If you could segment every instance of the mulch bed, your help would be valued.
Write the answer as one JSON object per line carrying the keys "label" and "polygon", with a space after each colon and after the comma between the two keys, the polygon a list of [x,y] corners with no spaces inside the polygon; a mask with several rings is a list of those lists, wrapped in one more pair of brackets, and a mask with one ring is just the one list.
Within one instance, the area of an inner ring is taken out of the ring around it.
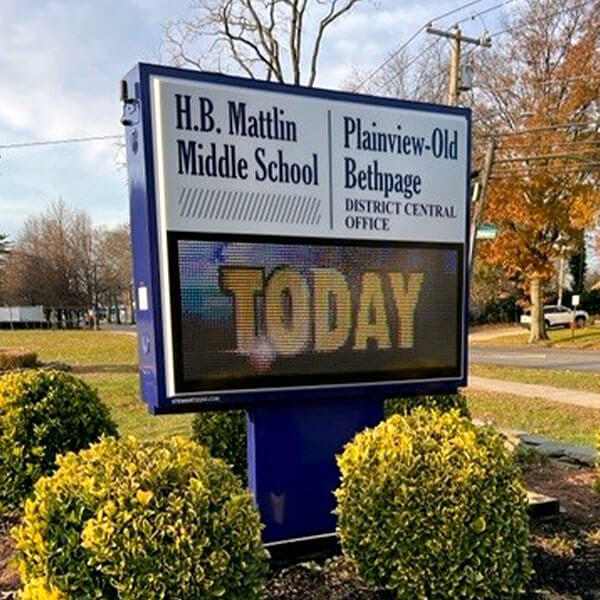
{"label": "mulch bed", "polygon": [[[543,465],[525,467],[525,475],[530,489],[559,499],[564,512],[556,520],[532,523],[531,558],[535,573],[523,600],[600,600],[600,498],[590,490],[596,473],[590,468],[576,468],[555,462]],[[356,577],[342,558],[338,557],[319,563],[308,563],[277,570],[271,575],[266,594],[267,600],[390,600],[391,596],[384,592],[371,590]],[[8,565],[14,546],[9,534],[10,529],[16,522],[16,516],[0,519],[0,600],[13,600],[19,584],[18,574]]]}

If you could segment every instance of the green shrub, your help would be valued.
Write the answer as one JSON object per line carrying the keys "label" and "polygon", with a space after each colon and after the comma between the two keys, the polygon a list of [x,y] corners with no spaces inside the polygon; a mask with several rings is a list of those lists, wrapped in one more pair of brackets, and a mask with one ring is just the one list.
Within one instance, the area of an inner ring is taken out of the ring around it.
{"label": "green shrub", "polygon": [[102,435],[115,435],[118,431],[105,405],[101,403],[95,391],[82,381],[63,372],[53,371],[24,371],[10,373],[0,376],[0,508],[15,508],[32,489],[38,478],[53,471],[56,456],[67,451],[76,451],[88,446]]}
{"label": "green shrub", "polygon": [[222,459],[231,466],[234,472],[245,483],[247,479],[246,419],[246,410],[233,410],[224,412],[205,412],[197,414],[193,421],[192,427],[193,431],[192,438],[209,449],[212,456]]}
{"label": "green shrub", "polygon": [[386,400],[384,406],[384,413],[386,418],[396,414],[406,416],[412,413],[416,408],[423,407],[429,409],[437,409],[443,412],[456,409],[460,412],[461,416],[470,417],[470,413],[468,407],[466,398],[460,393],[456,394],[445,394],[418,396],[403,397],[390,399]]}
{"label": "green shrub", "polygon": [[36,485],[34,495],[26,501],[23,523],[13,532],[16,539],[16,562],[25,583],[25,592],[30,600],[46,598],[53,594],[60,600],[100,599],[139,600],[186,600],[226,598],[230,600],[254,600],[260,598],[267,567],[267,554],[262,545],[260,520],[251,496],[223,461],[211,457],[207,449],[186,438],[176,437],[164,441],[142,442],[132,438],[125,439],[107,438],[78,454],[70,453],[58,459],[59,468],[52,476],[41,479]]}
{"label": "green shrub", "polygon": [[516,598],[522,591],[529,575],[527,502],[519,471],[499,436],[489,428],[478,428],[454,411],[444,413],[420,408],[407,417],[396,415],[376,427],[358,434],[338,459],[342,477],[341,485],[336,492],[339,534],[344,552],[368,583],[391,590],[401,600],[496,599]]}

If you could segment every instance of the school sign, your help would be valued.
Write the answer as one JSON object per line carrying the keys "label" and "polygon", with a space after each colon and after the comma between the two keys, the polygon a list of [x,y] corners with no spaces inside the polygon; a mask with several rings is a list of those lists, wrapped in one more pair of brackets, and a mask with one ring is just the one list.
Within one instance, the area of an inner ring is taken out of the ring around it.
{"label": "school sign", "polygon": [[465,383],[466,248],[471,116],[466,110],[268,83],[141,64],[127,76],[127,133],[143,396],[156,413],[292,399],[303,396],[326,397],[370,394],[374,397],[461,385]]}

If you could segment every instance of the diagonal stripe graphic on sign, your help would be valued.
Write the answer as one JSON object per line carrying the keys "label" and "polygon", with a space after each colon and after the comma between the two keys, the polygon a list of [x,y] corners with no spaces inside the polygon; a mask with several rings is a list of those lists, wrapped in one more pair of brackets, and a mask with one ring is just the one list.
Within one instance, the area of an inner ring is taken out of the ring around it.
{"label": "diagonal stripe graphic on sign", "polygon": [[232,195],[230,206],[225,218],[226,220],[230,220],[231,218],[232,212],[235,206],[237,199],[238,191],[234,191]]}
{"label": "diagonal stripe graphic on sign", "polygon": [[247,219],[248,213],[253,202],[255,194],[254,192],[250,192],[248,198],[247,196],[245,208],[243,214],[242,220],[246,221]]}
{"label": "diagonal stripe graphic on sign", "polygon": [[292,212],[290,216],[290,220],[293,224],[295,221],[295,219],[301,205],[302,201],[302,197],[300,196],[294,196],[294,207]]}
{"label": "diagonal stripe graphic on sign", "polygon": [[263,204],[266,194],[264,193],[259,193],[258,196],[253,212],[252,211],[250,220],[255,221],[257,220],[259,214]]}
{"label": "diagonal stripe graphic on sign", "polygon": [[270,194],[265,194],[265,201],[258,217],[258,221],[260,222],[264,222],[267,211],[272,202],[273,196]]}
{"label": "diagonal stripe graphic on sign", "polygon": [[190,188],[184,188],[185,192],[185,196],[182,200],[181,207],[180,216],[183,217],[187,208],[187,203],[190,193]]}
{"label": "diagonal stripe graphic on sign", "polygon": [[318,199],[316,206],[316,210],[312,220],[310,224],[315,224],[317,216],[321,217],[320,216],[321,201],[319,200]]}
{"label": "diagonal stripe graphic on sign", "polygon": [[310,198],[308,209],[307,211],[304,219],[303,224],[309,224],[316,202],[316,198]]}
{"label": "diagonal stripe graphic on sign", "polygon": [[285,209],[284,210],[281,216],[280,221],[281,223],[285,223],[293,207],[293,197],[292,195],[288,195],[286,201]]}
{"label": "diagonal stripe graphic on sign", "polygon": [[201,217],[204,220],[207,216],[211,206],[215,192],[215,190],[211,190],[208,197],[206,205],[204,206],[204,210]]}
{"label": "diagonal stripe graphic on sign", "polygon": [[190,218],[191,210],[195,202],[195,201],[197,194],[197,189],[193,188],[192,187],[191,192],[192,192],[189,200],[187,209],[186,214],[186,218]]}
{"label": "diagonal stripe graphic on sign", "polygon": [[231,191],[227,191],[221,204],[221,206],[215,217],[215,218],[220,220],[223,219],[228,208],[232,193]]}
{"label": "diagonal stripe graphic on sign", "polygon": [[304,197],[304,204],[301,211],[298,219],[298,223],[301,224],[305,224],[305,219],[308,212],[309,206],[310,206],[311,198]]}
{"label": "diagonal stripe graphic on sign", "polygon": [[259,222],[263,222],[266,211],[272,200],[272,195],[265,192],[260,212],[257,215],[257,219],[255,219]]}
{"label": "diagonal stripe graphic on sign", "polygon": [[213,219],[215,212],[220,206],[220,199],[223,192],[222,190],[217,190],[214,203],[208,218]]}
{"label": "diagonal stripe graphic on sign", "polygon": [[280,194],[273,196],[273,200],[272,205],[269,210],[268,215],[265,216],[265,221],[270,222],[268,223],[272,222],[273,218],[279,202]]}
{"label": "diagonal stripe graphic on sign", "polygon": [[198,198],[191,218],[195,218],[200,215],[208,192],[204,189],[200,189]]}
{"label": "diagonal stripe graphic on sign", "polygon": [[239,198],[238,198],[236,203],[235,204],[235,208],[231,217],[232,221],[237,221],[239,218],[239,214],[242,206],[244,206],[244,198],[247,196],[245,195],[249,192],[240,192]]}
{"label": "diagonal stripe graphic on sign", "polygon": [[287,214],[288,208],[290,204],[291,196],[287,195],[284,200],[281,213],[278,215],[277,222],[281,223],[284,222],[285,215]]}
{"label": "diagonal stripe graphic on sign", "polygon": [[289,223],[290,220],[293,213],[297,208],[297,196],[293,195],[291,197],[291,201],[290,206],[288,212],[286,216],[285,223]]}
{"label": "diagonal stripe graphic on sign", "polygon": [[[184,195],[186,191],[186,187],[184,186],[182,186],[180,196],[179,194],[178,204],[181,210],[181,208],[182,204]],[[180,216],[182,216],[182,211],[180,211]]]}
{"label": "diagonal stripe graphic on sign", "polygon": [[255,201],[253,202],[248,215],[248,221],[252,221],[254,220],[254,216],[261,200],[261,198],[262,194],[258,193],[256,195]]}
{"label": "diagonal stripe graphic on sign", "polygon": [[307,224],[314,224],[314,221],[318,212],[320,203],[315,197],[314,199],[313,206],[310,214],[307,221]]}

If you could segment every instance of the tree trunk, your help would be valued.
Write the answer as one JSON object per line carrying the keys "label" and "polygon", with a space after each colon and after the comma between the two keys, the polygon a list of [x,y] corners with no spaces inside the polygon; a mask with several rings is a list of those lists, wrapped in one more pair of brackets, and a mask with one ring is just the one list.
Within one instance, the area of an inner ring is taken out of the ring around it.
{"label": "tree trunk", "polygon": [[119,297],[117,293],[115,293],[113,297],[113,302],[115,310],[116,316],[116,321],[120,326],[121,322],[120,309]]}
{"label": "tree trunk", "polygon": [[529,343],[533,343],[539,341],[549,339],[546,330],[544,318],[541,280],[537,277],[533,277],[530,283],[531,313],[531,326],[529,339]]}
{"label": "tree trunk", "polygon": [[134,303],[134,296],[133,287],[130,287],[129,290],[128,298],[129,302],[129,314],[130,318],[129,321],[130,325],[135,325],[136,323]]}

